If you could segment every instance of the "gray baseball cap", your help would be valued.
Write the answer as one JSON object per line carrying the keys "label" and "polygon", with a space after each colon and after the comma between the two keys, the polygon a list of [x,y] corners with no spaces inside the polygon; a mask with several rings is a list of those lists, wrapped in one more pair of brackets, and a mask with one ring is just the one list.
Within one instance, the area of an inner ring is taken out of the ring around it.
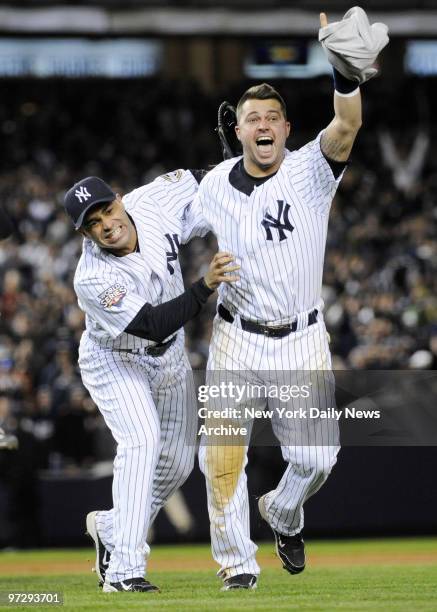
{"label": "gray baseball cap", "polygon": [[89,209],[98,204],[106,202],[111,202],[116,199],[116,195],[105,181],[97,177],[91,176],[81,180],[71,187],[67,192],[64,199],[64,205],[67,212],[75,225],[75,229],[79,229],[83,222],[85,216]]}

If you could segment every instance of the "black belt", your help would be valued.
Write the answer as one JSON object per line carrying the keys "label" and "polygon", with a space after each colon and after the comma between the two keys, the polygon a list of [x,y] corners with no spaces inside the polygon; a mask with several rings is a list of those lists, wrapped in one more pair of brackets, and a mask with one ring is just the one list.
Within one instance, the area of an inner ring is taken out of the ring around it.
{"label": "black belt", "polygon": [[132,354],[146,355],[154,357],[158,357],[163,355],[167,350],[175,341],[177,336],[175,335],[164,343],[160,343],[152,346],[130,349],[116,349],[120,352],[124,352]]}
{"label": "black belt", "polygon": [[[259,324],[255,322],[246,320],[240,317],[241,326],[243,330],[253,333],[262,334],[269,337],[282,338],[297,330],[297,321],[294,321],[291,325],[270,326]],[[234,323],[234,317],[222,304],[218,304],[218,313],[223,319],[229,323]],[[317,322],[318,309],[314,309],[308,316],[308,326],[309,326]]]}

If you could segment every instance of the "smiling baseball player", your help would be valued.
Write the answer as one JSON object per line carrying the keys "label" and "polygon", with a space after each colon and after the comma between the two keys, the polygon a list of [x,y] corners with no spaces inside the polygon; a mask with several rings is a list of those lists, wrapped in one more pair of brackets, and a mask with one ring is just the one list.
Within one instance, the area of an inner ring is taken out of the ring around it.
{"label": "smiling baseball player", "polygon": [[[123,199],[98,177],[88,177],[75,184],[65,195],[65,207],[75,226],[84,235],[83,250],[75,275],[74,284],[80,308],[86,313],[86,326],[79,347],[79,364],[83,382],[103,416],[117,443],[113,482],[113,510],[88,513],[87,528],[96,545],[96,570],[105,592],[132,591],[152,592],[160,590],[144,578],[146,560],[150,551],[146,538],[149,526],[166,500],[188,477],[194,462],[197,417],[192,375],[184,347],[184,333],[182,325],[195,316],[219,283],[236,281],[231,255],[224,253],[215,254],[206,275],[185,292],[178,255],[179,245],[185,242],[185,228],[190,226],[187,211],[199,184],[191,171],[177,170],[127,194]],[[198,234],[209,231],[206,225]]]}
{"label": "smiling baseball player", "polygon": [[[361,98],[359,85],[376,73],[370,66],[385,43],[386,27],[375,33],[370,26],[366,29],[365,11],[352,9],[341,23],[328,25],[326,15],[322,13],[320,36],[324,46],[335,57],[334,82],[334,119],[315,139],[296,151],[286,150],[285,144],[291,130],[284,101],[278,92],[267,84],[252,87],[243,94],[236,109],[236,133],[243,150],[242,157],[229,159],[213,169],[202,182],[193,205],[206,219],[218,239],[219,249],[232,252],[241,268],[239,283],[220,286],[218,312],[215,320],[208,364],[207,381],[217,381],[216,371],[243,371],[249,384],[271,383],[275,372],[330,372],[331,362],[321,296],[323,264],[330,207],[361,123]],[[291,444],[294,421],[272,418],[272,424],[288,465],[277,487],[260,498],[258,510],[273,530],[277,553],[285,569],[294,575],[306,567],[303,536],[303,503],[322,486],[334,465],[338,451],[337,428],[330,422],[315,419],[305,424],[310,442]],[[247,440],[235,445],[210,444],[204,437],[199,456],[201,468],[206,477],[213,555],[220,567],[219,575],[224,579],[223,590],[255,588],[260,570],[255,558],[257,548],[250,538],[249,509],[245,469],[247,461]],[[335,406],[332,385],[317,389],[317,405]]]}

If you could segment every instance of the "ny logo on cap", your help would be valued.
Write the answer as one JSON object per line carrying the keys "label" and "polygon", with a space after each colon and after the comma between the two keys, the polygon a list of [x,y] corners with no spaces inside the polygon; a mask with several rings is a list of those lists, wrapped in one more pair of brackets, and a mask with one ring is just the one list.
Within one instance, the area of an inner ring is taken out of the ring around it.
{"label": "ny logo on cap", "polygon": [[76,189],[74,193],[74,194],[78,199],[80,203],[88,201],[86,200],[91,197],[91,195],[88,191],[86,187],[82,186],[81,185],[80,189]]}

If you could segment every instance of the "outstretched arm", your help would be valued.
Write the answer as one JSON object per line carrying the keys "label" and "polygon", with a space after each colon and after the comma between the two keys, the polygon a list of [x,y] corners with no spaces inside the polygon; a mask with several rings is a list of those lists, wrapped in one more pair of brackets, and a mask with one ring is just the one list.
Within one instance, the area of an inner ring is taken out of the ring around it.
{"label": "outstretched arm", "polygon": [[[334,118],[324,131],[321,140],[321,148],[324,155],[330,159],[337,161],[347,161],[357,134],[362,124],[362,119],[361,96],[358,82],[348,81],[334,69],[334,74],[336,89],[334,93]],[[320,13],[320,24],[322,28],[329,24],[325,13]],[[341,88],[342,92],[336,90]]]}
{"label": "outstretched arm", "polygon": [[233,265],[234,257],[228,253],[219,252],[214,257],[204,278],[199,280],[183,293],[176,298],[155,306],[146,302],[124,331],[135,336],[154,341],[161,342],[170,335],[174,333],[200,312],[202,306],[206,303],[208,298],[222,282],[230,284],[239,280],[238,275],[232,274],[239,269],[239,265]]}

